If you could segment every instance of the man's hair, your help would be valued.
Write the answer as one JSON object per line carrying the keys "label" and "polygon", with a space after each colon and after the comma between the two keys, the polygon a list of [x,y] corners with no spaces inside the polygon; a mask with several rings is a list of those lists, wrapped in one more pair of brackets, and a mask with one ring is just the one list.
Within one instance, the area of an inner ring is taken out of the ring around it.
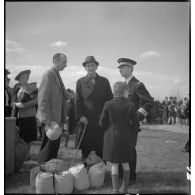
{"label": "man's hair", "polygon": [[55,55],[54,53],[53,59],[53,63],[62,56],[62,55],[66,57],[66,55],[61,53],[56,53]]}
{"label": "man's hair", "polygon": [[123,95],[126,90],[128,90],[128,88],[125,82],[117,81],[119,82],[115,82],[113,86],[113,89],[114,95],[120,96],[124,96]]}

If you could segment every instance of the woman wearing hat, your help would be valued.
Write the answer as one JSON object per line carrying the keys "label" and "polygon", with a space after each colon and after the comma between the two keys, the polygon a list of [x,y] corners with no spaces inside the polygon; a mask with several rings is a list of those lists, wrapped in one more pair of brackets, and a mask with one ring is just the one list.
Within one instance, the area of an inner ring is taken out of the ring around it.
{"label": "woman wearing hat", "polygon": [[[114,98],[111,100],[106,102],[103,110],[101,115],[99,124],[104,130],[103,158],[105,160],[111,162],[111,172],[113,188],[113,193],[127,193],[130,172],[128,163],[131,159],[133,155],[133,148],[135,145],[135,135],[139,127],[139,123],[137,117],[135,106],[133,103],[129,103],[127,99],[128,95],[128,89],[127,85],[123,82],[116,82],[113,89],[114,91]],[[118,166],[121,162],[123,169],[123,182],[121,187],[119,190],[119,181]]]}
{"label": "woman wearing hat", "polygon": [[24,141],[28,143],[29,149],[28,156],[27,154],[26,160],[30,159],[29,155],[30,151],[30,142],[33,141],[37,140],[37,136],[36,117],[35,119],[36,113],[37,97],[34,95],[36,90],[34,86],[29,84],[28,82],[31,71],[30,70],[26,70],[21,72],[17,75],[15,79],[20,83],[15,88],[15,94],[16,100],[15,105],[18,109],[18,115],[19,131],[20,129],[19,135]]}
{"label": "woman wearing hat", "polygon": [[82,155],[83,161],[91,151],[95,151],[98,156],[102,157],[103,143],[103,132],[98,124],[101,113],[105,102],[113,98],[113,96],[109,82],[106,78],[99,76],[96,72],[99,64],[93,56],[88,56],[83,63],[83,65],[87,73],[85,77],[80,78],[77,82],[76,87],[76,102],[75,106],[76,110],[76,118],[80,123],[84,123],[87,127],[81,143],[80,149],[82,149]]}

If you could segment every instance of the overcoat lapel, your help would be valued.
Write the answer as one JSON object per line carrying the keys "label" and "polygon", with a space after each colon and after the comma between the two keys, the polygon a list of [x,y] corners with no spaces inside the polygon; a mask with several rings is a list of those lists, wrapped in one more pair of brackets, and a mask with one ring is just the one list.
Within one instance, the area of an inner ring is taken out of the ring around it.
{"label": "overcoat lapel", "polygon": [[91,82],[89,78],[88,77],[87,75],[85,78],[86,92],[86,93],[88,97],[91,93],[93,89],[91,87],[90,81]]}
{"label": "overcoat lapel", "polygon": [[52,69],[53,73],[54,73],[56,82],[62,91],[62,87],[61,87],[59,79],[57,74],[54,69]]}
{"label": "overcoat lapel", "polygon": [[59,87],[61,90],[63,95],[66,100],[68,99],[68,95],[66,91],[66,89],[63,83],[63,81],[60,82],[60,78],[61,79],[60,77],[59,79],[60,75],[58,76],[55,70],[53,70],[55,77],[56,82]]}
{"label": "overcoat lapel", "polygon": [[90,95],[94,93],[99,89],[102,87],[101,82],[101,80],[98,74],[97,74],[96,78],[96,82],[90,94]]}
{"label": "overcoat lapel", "polygon": [[86,87],[87,96],[88,96],[92,94],[98,90],[101,86],[101,82],[100,78],[98,74],[96,74],[95,84],[94,84],[93,88],[91,88],[90,83],[91,82],[89,78],[88,77],[88,76],[85,77],[85,81]]}
{"label": "overcoat lapel", "polygon": [[128,82],[129,87],[130,86],[136,82],[134,81],[138,81],[137,80],[133,75],[132,79]]}

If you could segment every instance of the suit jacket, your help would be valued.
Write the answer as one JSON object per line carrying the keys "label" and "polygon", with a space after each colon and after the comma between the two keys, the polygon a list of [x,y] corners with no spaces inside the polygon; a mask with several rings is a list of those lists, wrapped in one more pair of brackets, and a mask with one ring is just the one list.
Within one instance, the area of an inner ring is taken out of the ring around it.
{"label": "suit jacket", "polygon": [[129,103],[127,99],[123,97],[114,97],[113,99],[105,103],[105,105],[100,118],[100,126],[104,129],[105,133],[104,132],[103,156],[104,160],[117,163],[120,162],[128,162],[132,156],[132,150],[135,146],[136,142],[135,141],[136,134],[139,128],[139,123],[137,117],[137,112],[133,103]]}
{"label": "suit jacket", "polygon": [[147,116],[147,115],[150,111],[153,105],[153,99],[142,82],[141,82],[133,76],[133,77],[128,83],[128,91],[129,93],[128,98],[129,102],[133,102],[135,104],[136,108],[143,116]]}
{"label": "suit jacket", "polygon": [[76,88],[76,100],[75,105],[76,115],[76,119],[78,120],[83,116],[87,117],[88,121],[88,126],[87,126],[85,134],[80,148],[88,150],[95,149],[102,151],[103,137],[103,131],[101,131],[99,126],[98,124],[101,113],[105,102],[111,99],[112,99],[113,96],[109,82],[106,78],[102,77],[97,74],[96,78],[95,79],[95,84],[93,88],[91,88],[90,83],[91,82],[89,77],[87,76],[81,78],[77,81]]}
{"label": "suit jacket", "polygon": [[37,117],[41,123],[47,124],[51,122],[51,121],[55,121],[59,125],[66,122],[67,112],[67,105],[66,101],[67,97],[65,97],[66,92],[62,91],[64,90],[60,83],[59,78],[54,68],[51,68],[44,74],[38,91],[38,104]]}

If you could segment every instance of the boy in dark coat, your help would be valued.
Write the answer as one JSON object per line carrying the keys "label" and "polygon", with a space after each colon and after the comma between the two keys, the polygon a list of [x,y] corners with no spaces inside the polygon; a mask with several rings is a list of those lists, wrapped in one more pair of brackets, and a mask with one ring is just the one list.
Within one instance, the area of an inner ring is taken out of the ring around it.
{"label": "boy in dark coat", "polygon": [[[123,82],[116,82],[114,85],[114,98],[111,100],[106,102],[100,118],[99,124],[104,130],[103,159],[112,163],[111,168],[112,179],[113,189],[113,193],[118,193],[119,191],[122,193],[127,193],[129,178],[130,171],[128,162],[132,159],[133,153],[133,149],[135,146],[135,137],[137,132],[139,128],[139,123],[137,117],[137,112],[134,103],[129,103],[127,99],[128,95],[128,90],[127,85]],[[118,173],[118,167],[119,163],[122,163],[123,169],[123,182],[121,187],[119,190],[118,182],[119,178]]]}

